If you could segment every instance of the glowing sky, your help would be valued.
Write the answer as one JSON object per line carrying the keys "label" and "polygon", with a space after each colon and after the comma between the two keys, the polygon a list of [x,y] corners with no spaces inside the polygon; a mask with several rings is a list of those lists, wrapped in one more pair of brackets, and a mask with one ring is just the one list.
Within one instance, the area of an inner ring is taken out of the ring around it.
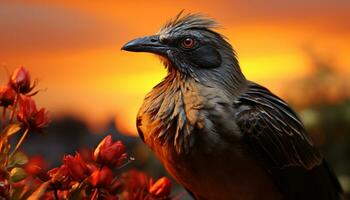
{"label": "glowing sky", "polygon": [[[309,62],[303,50],[305,46],[310,46],[322,54],[336,59],[340,71],[350,75],[350,0],[307,1],[297,0],[287,2],[275,0],[267,1],[256,0],[248,1],[228,1],[218,0],[210,2],[198,1],[107,1],[0,1],[0,64],[10,70],[20,65],[24,65],[31,71],[32,75],[40,80],[39,86],[46,90],[40,93],[37,98],[41,104],[49,109],[54,117],[66,113],[76,115],[88,121],[93,128],[103,127],[106,120],[116,116],[118,126],[123,132],[134,133],[135,116],[145,94],[162,79],[166,72],[156,57],[148,54],[121,52],[120,47],[126,42],[136,37],[155,33],[163,23],[183,9],[189,12],[202,12],[218,20],[223,27],[220,31],[227,36],[237,51],[243,71],[249,79],[262,83],[278,93],[285,81],[302,76],[308,72],[307,67]],[[6,79],[6,70],[2,66],[1,80]]]}

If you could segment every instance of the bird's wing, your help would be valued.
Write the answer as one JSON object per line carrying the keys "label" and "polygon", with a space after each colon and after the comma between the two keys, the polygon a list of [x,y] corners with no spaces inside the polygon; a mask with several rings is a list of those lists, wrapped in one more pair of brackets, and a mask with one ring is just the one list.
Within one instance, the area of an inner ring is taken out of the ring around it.
{"label": "bird's wing", "polygon": [[[243,135],[243,143],[247,145],[252,154],[256,157],[270,174],[280,189],[288,196],[301,197],[310,196],[315,197],[313,193],[317,193],[324,198],[333,199],[328,197],[333,196],[340,187],[334,175],[328,167],[318,150],[314,146],[307,135],[302,123],[293,110],[282,100],[263,87],[253,83],[251,83],[248,88],[237,100],[234,104],[236,111],[235,120],[239,128]],[[326,191],[333,190],[329,193],[325,195],[318,191],[323,189]],[[311,192],[305,193],[309,190]],[[331,189],[332,187],[337,189]]]}
{"label": "bird's wing", "polygon": [[321,163],[322,159],[321,155],[311,142],[304,130],[303,125],[296,115],[283,100],[274,95],[264,87],[255,84],[251,84],[245,93],[241,95],[235,103],[235,105],[238,110],[235,117],[238,125],[243,134],[246,141],[259,152],[275,167],[280,168],[291,166],[301,166],[307,169],[310,169]]}

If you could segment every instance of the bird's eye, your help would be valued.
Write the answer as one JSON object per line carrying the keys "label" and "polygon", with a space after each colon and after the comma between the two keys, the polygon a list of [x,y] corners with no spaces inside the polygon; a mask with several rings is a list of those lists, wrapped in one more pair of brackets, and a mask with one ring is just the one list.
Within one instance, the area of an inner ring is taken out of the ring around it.
{"label": "bird's eye", "polygon": [[182,43],[181,43],[184,48],[189,49],[193,47],[194,47],[195,43],[195,40],[192,38],[186,37],[188,38],[184,38],[182,41]]}

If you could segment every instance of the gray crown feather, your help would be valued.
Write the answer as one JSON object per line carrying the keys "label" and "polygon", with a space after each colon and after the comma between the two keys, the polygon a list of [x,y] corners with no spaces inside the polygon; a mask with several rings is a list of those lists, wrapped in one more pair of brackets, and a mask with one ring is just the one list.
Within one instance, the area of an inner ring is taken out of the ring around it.
{"label": "gray crown feather", "polygon": [[197,28],[198,29],[206,29],[210,30],[215,29],[220,27],[218,23],[214,20],[200,13],[191,14],[191,13],[184,14],[184,11],[182,11],[176,15],[175,18],[171,19],[165,23],[159,32],[174,32],[180,30],[193,29]]}

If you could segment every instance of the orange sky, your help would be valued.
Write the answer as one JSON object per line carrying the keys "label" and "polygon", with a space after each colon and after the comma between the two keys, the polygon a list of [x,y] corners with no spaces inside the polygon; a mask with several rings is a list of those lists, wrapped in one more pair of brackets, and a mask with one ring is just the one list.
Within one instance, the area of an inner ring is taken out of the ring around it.
{"label": "orange sky", "polygon": [[[0,64],[11,70],[20,65],[25,65],[40,82],[39,86],[47,90],[37,96],[39,103],[49,109],[54,117],[64,113],[74,114],[87,120],[93,128],[101,128],[109,118],[116,116],[118,127],[124,132],[135,133],[135,116],[145,94],[162,79],[166,72],[156,57],[148,54],[121,52],[120,47],[134,37],[154,34],[165,21],[183,9],[189,12],[202,12],[218,20],[224,26],[220,31],[227,36],[237,51],[242,68],[248,78],[267,86],[277,93],[283,88],[284,82],[307,74],[309,61],[303,50],[303,46],[310,46],[322,55],[335,58],[341,72],[350,75],[350,0],[332,0],[308,1],[296,0],[287,2],[275,0],[267,1],[256,0],[248,1],[217,0],[210,3],[202,1],[114,1],[55,1],[0,1]],[[0,76],[2,81],[7,77],[4,69]]]}

